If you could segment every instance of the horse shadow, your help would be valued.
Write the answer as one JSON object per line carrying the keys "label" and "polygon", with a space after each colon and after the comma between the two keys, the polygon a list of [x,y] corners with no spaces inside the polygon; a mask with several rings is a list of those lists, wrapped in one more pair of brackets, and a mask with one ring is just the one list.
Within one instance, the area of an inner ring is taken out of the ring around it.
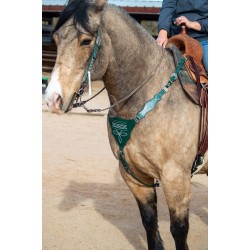
{"label": "horse shadow", "polygon": [[[58,207],[62,211],[66,212],[77,206],[85,206],[83,205],[89,198],[93,203],[94,209],[106,220],[117,228],[128,240],[135,249],[147,250],[146,234],[143,227],[138,207],[132,193],[122,179],[118,169],[115,174],[115,183],[96,183],[84,181],[79,182],[71,180],[68,185],[63,191],[63,198]],[[170,221],[165,197],[162,188],[157,189],[158,203],[158,210],[165,211],[158,214],[158,221],[164,221],[169,223]],[[207,212],[204,208],[204,204],[200,203],[194,205],[191,204],[190,213],[196,213],[200,217],[203,223],[207,224]],[[194,188],[201,188],[201,193],[207,188],[200,183],[194,182]],[[194,195],[193,199],[199,199],[199,192]],[[107,199],[109,202],[103,202],[103,199]],[[203,214],[203,216],[199,215]]]}

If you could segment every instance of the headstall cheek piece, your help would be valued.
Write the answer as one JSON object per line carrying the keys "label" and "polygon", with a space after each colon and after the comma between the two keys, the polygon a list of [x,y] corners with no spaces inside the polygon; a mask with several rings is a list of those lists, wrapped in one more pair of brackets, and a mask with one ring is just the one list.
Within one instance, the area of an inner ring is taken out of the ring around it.
{"label": "headstall cheek piece", "polygon": [[[94,61],[96,58],[97,53],[101,44],[100,29],[98,29],[95,43],[90,59],[90,61],[84,75],[83,80],[82,80],[80,89],[76,93],[76,98],[74,102],[74,106],[72,107],[79,107],[85,104],[88,100],[86,101],[81,102],[81,96],[85,93],[84,89],[88,84],[89,86],[89,91],[91,91],[91,85],[90,72],[93,66]],[[80,102],[77,101],[79,101],[80,99]]]}

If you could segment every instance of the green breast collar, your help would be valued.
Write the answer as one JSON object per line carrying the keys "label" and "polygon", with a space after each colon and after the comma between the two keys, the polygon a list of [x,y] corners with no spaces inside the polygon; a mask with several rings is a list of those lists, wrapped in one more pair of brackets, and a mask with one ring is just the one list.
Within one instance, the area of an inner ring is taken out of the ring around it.
{"label": "green breast collar", "polygon": [[149,184],[145,183],[138,178],[134,175],[125,159],[124,148],[129,140],[132,132],[136,124],[142,119],[151,111],[153,110],[156,105],[161,99],[164,94],[167,93],[171,85],[177,78],[179,72],[183,66],[186,59],[185,57],[182,57],[175,71],[171,76],[167,84],[156,94],[155,94],[153,98],[146,102],[142,110],[138,113],[134,119],[125,119],[118,117],[112,117],[108,113],[108,118],[112,133],[115,139],[115,140],[119,147],[119,158],[125,171],[140,183],[147,187],[157,187],[160,185],[157,179],[153,184]]}

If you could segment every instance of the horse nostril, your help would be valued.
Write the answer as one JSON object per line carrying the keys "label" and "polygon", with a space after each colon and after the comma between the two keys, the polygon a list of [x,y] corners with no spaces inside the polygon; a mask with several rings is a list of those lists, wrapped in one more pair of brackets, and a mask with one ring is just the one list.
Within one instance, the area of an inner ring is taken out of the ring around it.
{"label": "horse nostril", "polygon": [[61,99],[62,98],[58,95],[54,100],[55,103],[59,103]]}
{"label": "horse nostril", "polygon": [[56,108],[59,109],[60,109],[61,103],[62,103],[62,99],[60,95],[56,94],[55,93],[53,97],[53,101],[54,103]]}

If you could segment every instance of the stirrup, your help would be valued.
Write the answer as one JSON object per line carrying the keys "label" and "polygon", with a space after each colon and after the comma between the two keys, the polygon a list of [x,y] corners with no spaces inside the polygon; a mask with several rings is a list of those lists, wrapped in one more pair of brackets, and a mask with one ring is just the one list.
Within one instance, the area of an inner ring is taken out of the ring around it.
{"label": "stirrup", "polygon": [[204,160],[204,155],[198,155],[196,156],[191,169],[191,178],[201,170],[204,166],[205,165]]}

